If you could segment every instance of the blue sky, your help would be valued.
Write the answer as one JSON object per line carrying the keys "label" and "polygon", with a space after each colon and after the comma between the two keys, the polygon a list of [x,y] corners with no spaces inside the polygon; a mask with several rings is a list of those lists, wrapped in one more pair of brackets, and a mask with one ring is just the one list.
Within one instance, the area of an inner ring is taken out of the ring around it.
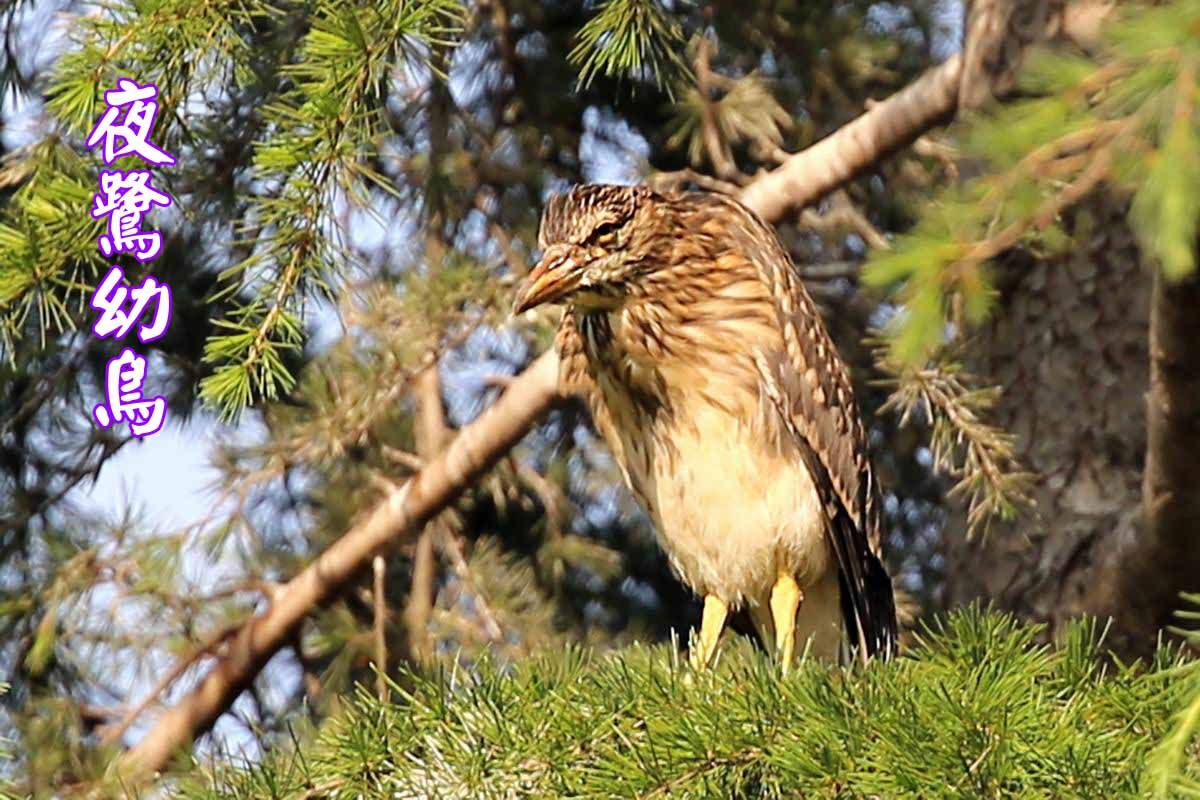
{"label": "blue sky", "polygon": [[144,511],[147,519],[156,523],[155,527],[175,528],[200,520],[216,500],[215,493],[206,489],[218,475],[208,464],[209,446],[221,427],[209,415],[201,415],[186,423],[173,422],[168,408],[168,421],[160,432],[141,441],[129,443],[105,465],[95,483],[79,488],[76,501],[114,516],[120,516],[121,510],[130,504]]}

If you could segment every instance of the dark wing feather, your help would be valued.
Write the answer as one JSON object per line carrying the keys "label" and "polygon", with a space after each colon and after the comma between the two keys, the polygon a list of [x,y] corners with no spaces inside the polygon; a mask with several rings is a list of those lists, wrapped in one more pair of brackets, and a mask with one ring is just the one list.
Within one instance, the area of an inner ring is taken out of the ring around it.
{"label": "dark wing feather", "polygon": [[849,376],[796,270],[773,229],[739,203],[721,195],[705,194],[692,196],[726,218],[731,246],[754,263],[775,305],[783,341],[782,350],[760,356],[759,369],[766,399],[774,408],[783,438],[793,445],[811,473],[830,521],[828,532],[839,566],[843,609],[848,632],[854,637],[864,658],[879,652],[889,656],[895,649],[896,623],[892,583],[882,563],[882,529],[879,513],[879,493],[868,457],[865,430],[855,404]]}

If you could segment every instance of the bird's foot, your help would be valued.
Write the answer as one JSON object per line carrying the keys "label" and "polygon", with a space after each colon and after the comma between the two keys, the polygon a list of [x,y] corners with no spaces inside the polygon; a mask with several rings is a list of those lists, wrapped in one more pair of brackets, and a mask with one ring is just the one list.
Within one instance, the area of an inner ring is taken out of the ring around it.
{"label": "bird's foot", "polygon": [[781,671],[785,676],[788,672],[794,656],[795,644],[795,632],[797,612],[803,600],[803,593],[795,579],[790,573],[781,572],[771,591],[770,605],[775,631],[775,648]]}
{"label": "bird's foot", "polygon": [[718,644],[728,613],[728,606],[724,601],[714,595],[706,595],[701,628],[698,637],[694,636],[690,646],[691,659],[694,667],[698,669],[705,669],[710,665]]}

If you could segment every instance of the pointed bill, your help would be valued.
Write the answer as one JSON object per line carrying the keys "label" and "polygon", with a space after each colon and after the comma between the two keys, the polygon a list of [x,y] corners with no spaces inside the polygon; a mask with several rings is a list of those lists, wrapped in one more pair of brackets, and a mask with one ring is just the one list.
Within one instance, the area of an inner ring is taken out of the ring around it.
{"label": "pointed bill", "polygon": [[570,255],[561,253],[549,253],[531,270],[524,284],[519,291],[514,306],[513,313],[518,314],[544,304],[557,302],[578,287],[581,276],[578,266]]}

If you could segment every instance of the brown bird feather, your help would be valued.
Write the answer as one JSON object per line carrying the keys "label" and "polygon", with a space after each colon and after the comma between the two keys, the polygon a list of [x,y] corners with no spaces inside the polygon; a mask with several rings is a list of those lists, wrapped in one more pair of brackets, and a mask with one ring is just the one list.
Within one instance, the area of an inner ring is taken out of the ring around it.
{"label": "brown bird feather", "polygon": [[[892,583],[883,565],[879,496],[848,374],[791,260],[773,230],[733,198],[715,193],[657,193],[643,187],[588,185],[550,199],[538,236],[543,255],[518,299],[518,310],[551,301],[568,304],[555,341],[561,358],[560,388],[582,394],[635,495],[655,520],[659,536],[682,579],[703,595],[715,594],[731,608],[746,604],[759,625],[769,598],[761,585],[774,567],[794,573],[809,598],[801,607],[797,627],[812,615],[835,614],[863,658],[895,650],[896,626]],[[841,609],[820,605],[821,586],[835,586]],[[715,519],[737,530],[702,531]],[[808,619],[810,632],[829,621]],[[736,513],[719,508],[740,503]]]}

